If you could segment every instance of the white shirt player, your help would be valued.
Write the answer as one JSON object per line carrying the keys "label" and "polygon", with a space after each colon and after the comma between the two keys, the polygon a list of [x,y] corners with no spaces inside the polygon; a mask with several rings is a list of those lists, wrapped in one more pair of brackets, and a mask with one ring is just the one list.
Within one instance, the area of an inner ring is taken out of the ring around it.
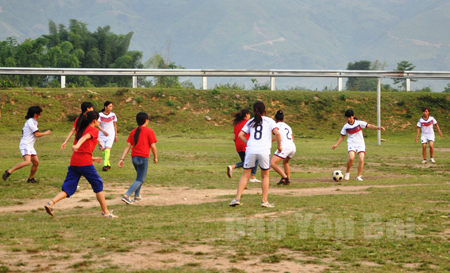
{"label": "white shirt player", "polygon": [[277,123],[272,119],[266,116],[262,116],[262,125],[255,128],[253,122],[254,118],[250,119],[242,129],[243,132],[251,134],[248,140],[247,145],[246,152],[252,154],[271,154],[272,138],[272,133],[273,129],[278,128]]}
{"label": "white shirt player", "polygon": [[33,147],[36,140],[34,133],[39,131],[38,126],[38,122],[33,118],[29,118],[26,122],[23,128],[22,132],[22,136],[19,147],[20,149],[24,149],[27,147]]}
{"label": "white shirt player", "polygon": [[362,132],[363,131],[361,130],[366,128],[368,123],[364,121],[357,120],[355,119],[353,124],[346,123],[343,127],[341,131],[341,135],[346,136],[344,135],[348,135],[347,140],[347,144],[350,145],[356,145],[365,144],[364,139]]}
{"label": "white shirt player", "polygon": [[429,116],[427,120],[423,119],[423,117],[420,118],[417,124],[417,127],[421,128],[422,137],[430,138],[434,139],[435,134],[434,132],[433,125],[437,124],[437,121],[431,116]]}
{"label": "white shirt player", "polygon": [[106,138],[110,139],[111,138],[115,138],[115,134],[114,123],[117,122],[117,117],[115,113],[111,112],[107,115],[100,111],[99,116],[99,120],[101,128],[108,133],[108,136],[105,136],[100,130],[99,134],[99,138]]}
{"label": "white shirt player", "polygon": [[295,145],[293,141],[293,134],[292,130],[290,126],[283,122],[278,122],[277,125],[280,135],[281,141],[281,145],[282,149],[288,148],[292,148]]}

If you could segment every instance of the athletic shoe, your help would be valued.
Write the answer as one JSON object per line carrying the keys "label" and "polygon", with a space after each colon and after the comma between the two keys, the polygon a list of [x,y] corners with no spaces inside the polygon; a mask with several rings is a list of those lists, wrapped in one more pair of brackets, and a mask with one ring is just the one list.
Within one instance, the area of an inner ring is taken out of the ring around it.
{"label": "athletic shoe", "polygon": [[230,165],[228,166],[227,167],[227,174],[230,179],[232,176],[232,166]]}
{"label": "athletic shoe", "polygon": [[125,196],[124,195],[121,199],[121,201],[125,202],[126,203],[132,205],[130,204],[134,204],[133,203],[130,199]]}
{"label": "athletic shoe", "polygon": [[358,181],[362,181],[364,180],[360,177],[362,176],[359,176],[355,179]]}
{"label": "athletic shoe", "polygon": [[111,168],[111,166],[107,166],[107,169],[110,170]]}
{"label": "athletic shoe", "polygon": [[420,163],[425,164],[427,164],[427,160],[425,159]]}
{"label": "athletic shoe", "polygon": [[46,211],[46,212],[52,216],[54,216],[53,209],[53,208],[50,203],[49,201],[44,207]]}
{"label": "athletic shoe", "polygon": [[136,202],[142,201],[143,199],[142,198],[138,196],[139,197],[135,197],[133,201]]}
{"label": "athletic shoe", "polygon": [[102,171],[107,171],[108,169],[107,165],[106,167],[105,165],[102,169]]}
{"label": "athletic shoe", "polygon": [[290,185],[290,183],[289,178],[281,178],[281,180],[276,184],[279,185]]}
{"label": "athletic shoe", "polygon": [[3,175],[2,177],[5,182],[11,174],[11,173],[8,172],[8,170],[6,170]]}
{"label": "athletic shoe", "polygon": [[241,205],[240,200],[233,199],[229,205],[229,206],[234,207],[240,205]]}
{"label": "athletic shoe", "polygon": [[349,180],[350,178],[350,173],[345,173],[344,180]]}
{"label": "athletic shoe", "polygon": [[255,178],[253,179],[249,179],[249,182],[256,183],[260,183],[261,181]]}
{"label": "athletic shoe", "polygon": [[270,202],[265,202],[261,201],[261,207],[270,208],[276,207],[275,206],[275,205],[268,203]]}
{"label": "athletic shoe", "polygon": [[119,216],[113,215],[113,210],[112,210],[108,213],[110,214],[106,214],[102,212],[101,215],[102,217],[107,218],[116,218]]}
{"label": "athletic shoe", "polygon": [[31,178],[30,180],[30,177],[27,181],[27,183],[38,183],[40,182],[34,179],[36,178]]}
{"label": "athletic shoe", "polygon": [[434,157],[433,159],[431,156],[430,161],[431,163],[435,163]]}

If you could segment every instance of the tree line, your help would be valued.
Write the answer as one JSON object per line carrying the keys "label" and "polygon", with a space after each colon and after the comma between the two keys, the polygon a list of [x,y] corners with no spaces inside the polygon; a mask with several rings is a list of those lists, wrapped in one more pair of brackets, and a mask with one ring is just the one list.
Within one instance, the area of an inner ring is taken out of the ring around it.
{"label": "tree line", "polygon": [[[130,43],[134,33],[129,31],[126,35],[112,33],[110,26],[98,27],[95,32],[88,31],[87,24],[71,19],[68,27],[62,24],[57,25],[54,21],[49,20],[49,34],[35,39],[30,38],[20,43],[12,36],[0,42],[0,67],[39,67],[62,68],[164,68],[168,69],[183,68],[177,65],[157,52],[146,62],[142,64],[143,52],[129,50]],[[131,77],[110,76],[67,76],[66,81],[68,86],[83,86],[87,87],[94,86],[131,86],[132,82]],[[0,87],[26,86],[55,87],[60,86],[59,79],[53,76],[22,75],[0,77]],[[138,83],[142,86],[158,85],[166,87],[181,86],[177,77],[156,77],[153,82],[140,78]]]}

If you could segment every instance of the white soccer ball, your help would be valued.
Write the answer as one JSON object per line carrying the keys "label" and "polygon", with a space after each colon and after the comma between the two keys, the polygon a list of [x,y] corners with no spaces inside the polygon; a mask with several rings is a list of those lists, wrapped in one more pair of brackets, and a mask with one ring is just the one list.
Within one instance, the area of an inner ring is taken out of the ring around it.
{"label": "white soccer ball", "polygon": [[334,181],[339,182],[343,179],[343,175],[341,171],[339,170],[335,170],[334,172],[333,170],[332,176]]}

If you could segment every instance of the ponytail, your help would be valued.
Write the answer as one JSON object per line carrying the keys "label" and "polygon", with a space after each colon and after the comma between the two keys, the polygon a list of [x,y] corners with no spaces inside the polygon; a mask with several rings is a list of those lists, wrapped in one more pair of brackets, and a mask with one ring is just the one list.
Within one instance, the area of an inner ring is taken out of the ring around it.
{"label": "ponytail", "polygon": [[97,112],[93,111],[90,111],[88,112],[80,118],[78,130],[76,135],[76,139],[77,141],[82,137],[84,132],[89,125],[90,124],[99,117]]}
{"label": "ponytail", "polygon": [[78,118],[76,126],[76,128],[77,132],[81,123],[82,118],[85,114],[87,112],[88,108],[92,108],[94,107],[92,103],[90,102],[83,102],[81,105],[81,113]]}
{"label": "ponytail", "polygon": [[[254,128],[258,127],[258,126],[262,125],[262,120],[263,122],[262,116],[265,114],[266,110],[264,103],[260,101],[257,101],[253,106],[253,111],[255,115],[255,116],[251,123],[252,123]],[[250,123],[249,125],[251,125]]]}
{"label": "ponytail", "polygon": [[136,116],[136,121],[138,125],[138,126],[136,129],[134,136],[134,146],[136,146],[139,140],[139,137],[141,129],[140,127],[149,119],[148,114],[147,114],[144,112],[139,112]]}
{"label": "ponytail", "polygon": [[104,112],[105,111],[105,107],[106,107],[111,104],[113,103],[110,101],[106,101],[104,104],[104,106],[100,112]]}
{"label": "ponytail", "polygon": [[239,112],[234,114],[235,120],[234,118],[233,123],[234,127],[236,125],[243,120],[244,120],[247,114],[250,114],[250,111],[247,109],[245,108],[243,109]]}

